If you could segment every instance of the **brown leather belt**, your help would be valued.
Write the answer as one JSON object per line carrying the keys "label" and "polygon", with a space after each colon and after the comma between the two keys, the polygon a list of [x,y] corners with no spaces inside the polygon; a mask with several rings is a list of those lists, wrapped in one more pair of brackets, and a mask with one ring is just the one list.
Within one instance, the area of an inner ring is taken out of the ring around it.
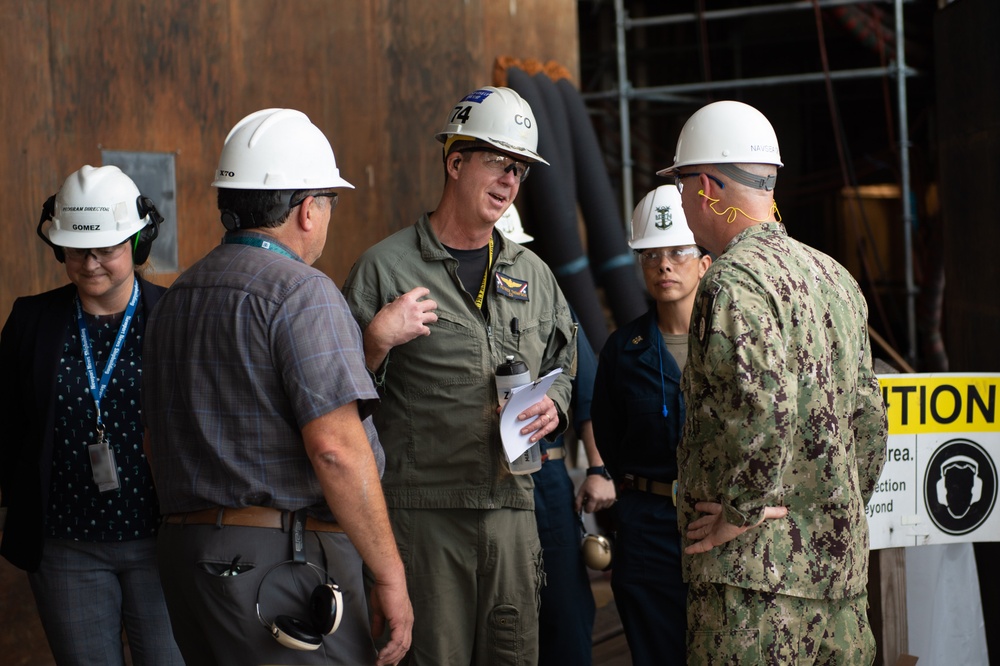
{"label": "brown leather belt", "polygon": [[[233,526],[287,529],[291,524],[289,512],[267,507],[253,507],[235,508],[220,507],[183,513],[171,514],[164,517],[164,522],[171,524]],[[305,530],[319,532],[341,532],[345,531],[337,523],[322,521],[312,517],[306,517]]]}
{"label": "brown leather belt", "polygon": [[564,459],[567,455],[566,448],[562,446],[551,448],[542,453],[541,459],[543,463],[552,460]]}
{"label": "brown leather belt", "polygon": [[663,496],[674,498],[673,485],[668,483],[661,482],[630,474],[625,474],[622,481],[619,486],[621,490],[637,490]]}

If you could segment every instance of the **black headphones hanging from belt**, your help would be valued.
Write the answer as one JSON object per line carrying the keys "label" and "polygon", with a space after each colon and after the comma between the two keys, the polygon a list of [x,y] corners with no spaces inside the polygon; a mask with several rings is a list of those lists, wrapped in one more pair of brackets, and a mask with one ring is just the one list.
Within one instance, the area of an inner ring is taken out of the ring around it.
{"label": "black headphones hanging from belt", "polygon": [[[158,211],[151,199],[140,194],[135,201],[140,221],[148,216],[150,223],[145,226],[134,235],[132,248],[134,265],[140,265],[146,262],[149,256],[153,242],[158,236],[159,225],[163,222],[164,218]],[[65,263],[65,253],[63,247],[53,243],[42,230],[45,223],[52,220],[54,214],[56,195],[54,194],[45,201],[40,219],[35,232],[45,243],[51,247],[57,260],[61,263]]]}
{"label": "black headphones hanging from belt", "polygon": [[[326,570],[306,560],[304,552],[304,511],[293,512],[292,537],[293,559],[273,565],[260,580],[256,596],[256,610],[259,621],[281,645],[292,649],[309,651],[318,649],[325,637],[337,631],[343,615],[343,597],[339,587]],[[322,582],[312,590],[308,604],[308,619],[302,619],[288,615],[279,615],[270,622],[265,619],[261,611],[260,602],[260,594],[266,580],[275,570],[284,566],[308,566],[320,573]]]}

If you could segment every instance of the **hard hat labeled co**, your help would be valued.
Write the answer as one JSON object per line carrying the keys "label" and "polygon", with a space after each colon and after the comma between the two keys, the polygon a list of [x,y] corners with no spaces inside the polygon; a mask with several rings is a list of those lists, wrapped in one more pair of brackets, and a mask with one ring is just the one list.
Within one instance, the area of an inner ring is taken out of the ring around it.
{"label": "hard hat labeled co", "polygon": [[352,185],[341,177],[332,148],[324,133],[311,122],[305,114],[297,110],[271,108],[250,114],[237,123],[226,138],[212,187],[258,190],[299,190],[341,187],[354,189]]}
{"label": "hard hat labeled co", "polygon": [[549,164],[537,153],[538,131],[530,105],[514,90],[504,87],[483,87],[467,95],[455,105],[450,112],[443,130],[434,135],[440,142],[446,143],[449,137],[454,136],[483,141],[504,152],[521,156],[530,160]]}
{"label": "hard hat labeled co", "polygon": [[634,250],[653,248],[683,246],[696,244],[693,234],[687,224],[681,202],[681,197],[675,185],[670,184],[661,186],[646,194],[633,211],[631,220],[629,246]]}
{"label": "hard hat labeled co", "polygon": [[763,114],[752,106],[736,101],[726,100],[709,104],[696,111],[683,126],[676,147],[673,165],[656,173],[662,176],[670,175],[683,166],[704,164],[743,163],[782,165],[776,135],[771,124]]}

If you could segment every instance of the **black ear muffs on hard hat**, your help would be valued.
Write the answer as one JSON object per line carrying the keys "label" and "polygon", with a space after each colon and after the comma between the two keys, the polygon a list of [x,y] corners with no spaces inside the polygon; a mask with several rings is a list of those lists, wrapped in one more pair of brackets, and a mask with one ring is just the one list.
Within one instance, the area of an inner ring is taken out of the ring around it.
{"label": "black ear muffs on hard hat", "polygon": [[51,247],[57,260],[61,263],[65,263],[65,254],[61,246],[52,243],[42,230],[45,223],[51,220],[54,214],[54,210],[56,195],[54,194],[47,199],[43,205],[43,210],[36,229],[36,233],[45,243]]}
{"label": "black ear muffs on hard hat", "polygon": [[140,196],[137,200],[137,207],[140,218],[148,217],[149,223],[136,234],[133,246],[133,262],[137,265],[145,264],[151,251],[152,243],[158,236],[159,225],[163,222],[163,218],[156,208],[152,200],[144,196]]}

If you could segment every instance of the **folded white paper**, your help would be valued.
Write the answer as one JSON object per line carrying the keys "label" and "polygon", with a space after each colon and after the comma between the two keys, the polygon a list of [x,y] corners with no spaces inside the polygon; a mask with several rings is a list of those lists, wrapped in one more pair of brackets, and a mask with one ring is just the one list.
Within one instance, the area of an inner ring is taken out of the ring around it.
{"label": "folded white paper", "polygon": [[527,409],[541,401],[558,375],[562,372],[562,368],[556,368],[544,376],[529,384],[513,389],[509,398],[500,413],[500,431],[505,454],[509,462],[515,460],[533,444],[529,441],[532,433],[527,435],[520,434],[520,430],[534,420],[519,421],[518,416]]}

